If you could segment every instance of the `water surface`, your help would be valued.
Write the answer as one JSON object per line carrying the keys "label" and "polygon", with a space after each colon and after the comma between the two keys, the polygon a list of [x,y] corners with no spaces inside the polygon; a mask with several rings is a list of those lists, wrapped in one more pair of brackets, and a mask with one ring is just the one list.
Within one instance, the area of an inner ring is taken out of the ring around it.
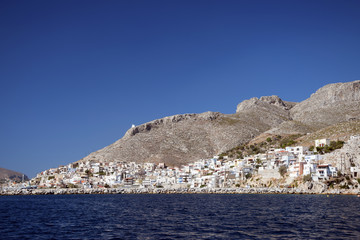
{"label": "water surface", "polygon": [[0,239],[295,239],[360,239],[360,198],[353,196],[299,195],[273,195],[251,194],[247,195],[187,194],[145,195],[58,195],[36,196],[0,196]]}

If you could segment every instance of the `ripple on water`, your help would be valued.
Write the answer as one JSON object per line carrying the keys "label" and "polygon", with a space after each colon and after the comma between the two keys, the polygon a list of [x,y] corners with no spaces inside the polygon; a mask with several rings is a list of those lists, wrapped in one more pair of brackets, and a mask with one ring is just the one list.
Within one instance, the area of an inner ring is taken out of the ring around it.
{"label": "ripple on water", "polygon": [[360,215],[358,210],[360,206],[360,199],[353,196],[337,196],[329,198],[325,196],[313,195],[237,195],[188,194],[178,195],[91,195],[37,196],[0,196],[0,239],[180,239],[299,239],[355,239],[360,237]]}

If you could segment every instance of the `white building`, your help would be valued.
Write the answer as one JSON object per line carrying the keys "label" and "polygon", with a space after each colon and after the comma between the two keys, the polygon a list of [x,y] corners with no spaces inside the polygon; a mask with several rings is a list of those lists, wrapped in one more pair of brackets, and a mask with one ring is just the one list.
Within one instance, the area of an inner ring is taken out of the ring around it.
{"label": "white building", "polygon": [[316,163],[320,161],[321,159],[322,161],[323,156],[321,155],[308,155],[304,157],[305,162],[308,163]]}
{"label": "white building", "polygon": [[219,186],[219,177],[216,175],[212,175],[211,180],[209,183],[209,187],[212,188],[218,188]]}
{"label": "white building", "polygon": [[350,170],[351,174],[353,178],[357,178],[360,177],[360,168],[358,167],[351,167]]}
{"label": "white building", "polygon": [[308,147],[298,146],[294,147],[286,147],[285,151],[286,149],[286,151],[291,153],[295,155],[300,155],[305,154],[306,151],[308,151]]}
{"label": "white building", "polygon": [[315,150],[316,148],[317,147],[324,147],[326,145],[330,146],[330,139],[318,139],[316,140],[315,141]]}
{"label": "white building", "polygon": [[296,161],[295,157],[292,155],[286,155],[282,156],[281,160],[282,164],[287,166],[290,165],[294,164]]}
{"label": "white building", "polygon": [[318,165],[316,170],[316,174],[313,176],[313,180],[315,181],[322,180],[326,180],[332,177],[332,173],[330,169],[331,165],[329,164],[321,164],[323,165]]}
{"label": "white building", "polygon": [[337,175],[337,168],[335,167],[329,166],[330,172],[332,177],[336,177]]}
{"label": "white building", "polygon": [[316,173],[316,168],[317,164],[309,162],[308,162],[304,164],[303,175],[307,175],[311,174]]}

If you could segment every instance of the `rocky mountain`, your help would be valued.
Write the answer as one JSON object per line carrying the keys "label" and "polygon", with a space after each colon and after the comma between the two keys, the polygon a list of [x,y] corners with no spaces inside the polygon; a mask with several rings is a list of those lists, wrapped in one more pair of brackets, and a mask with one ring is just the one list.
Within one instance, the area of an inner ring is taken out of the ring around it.
{"label": "rocky mountain", "polygon": [[305,124],[312,128],[320,129],[321,128],[344,121],[360,119],[360,80],[351,82],[330,84],[323,87],[318,90],[307,99],[293,107],[290,111],[292,119]]}
{"label": "rocky mountain", "polygon": [[360,118],[360,80],[355,82],[330,84],[325,86],[314,93],[310,98],[298,103],[284,101],[277,96],[268,96],[246,100],[237,105],[236,114],[225,114],[213,112],[209,112],[198,114],[187,114],[177,115],[155,120],[129,129],[123,137],[114,143],[80,160],[84,161],[88,160],[109,161],[117,160],[122,161],[147,162],[164,162],[168,165],[179,165],[195,161],[204,158],[208,158],[244,143],[262,134],[268,135],[277,134],[311,133],[324,127],[341,122]]}
{"label": "rocky mountain", "polygon": [[205,158],[211,157],[230,148],[246,142],[262,132],[285,120],[284,116],[268,113],[265,117],[255,116],[253,112],[249,111],[240,113],[228,115],[214,112],[208,112],[200,114],[184,114],[167,117],[149,122],[132,128],[127,131],[124,137],[112,144],[98,151],[93,153],[80,161],[93,160],[109,161],[113,160],[143,162],[164,162],[168,165],[179,165]]}
{"label": "rocky mountain", "polygon": [[360,80],[352,82],[329,84],[319,89],[307,99],[297,104],[291,103],[291,108],[289,108],[289,117],[292,121],[285,121],[273,128],[265,132],[258,137],[260,139],[270,135],[278,135],[305,134],[314,132],[323,128],[331,126],[338,123],[357,120],[360,120]]}
{"label": "rocky mountain", "polygon": [[268,108],[270,107],[273,110],[278,111],[285,110],[282,112],[287,112],[284,114],[288,115],[290,113],[287,111],[285,111],[290,109],[296,105],[296,103],[292,102],[288,102],[284,101],[277,96],[273,95],[274,96],[264,96],[259,99],[259,98],[255,97],[244,101],[239,104],[238,104],[236,112],[242,112],[250,109],[259,108],[266,108],[266,110],[272,110]]}
{"label": "rocky mountain", "polygon": [[[21,173],[10,170],[4,168],[0,168],[0,181],[9,180],[15,181],[17,182],[21,182],[23,177],[23,174]],[[27,176],[25,175],[24,174],[24,179],[25,181],[29,180]]]}

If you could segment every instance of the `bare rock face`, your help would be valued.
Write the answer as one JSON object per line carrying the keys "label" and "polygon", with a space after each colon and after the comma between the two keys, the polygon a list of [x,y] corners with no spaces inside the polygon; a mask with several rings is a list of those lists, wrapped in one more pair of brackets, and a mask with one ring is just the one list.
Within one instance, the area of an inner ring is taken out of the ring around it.
{"label": "bare rock face", "polygon": [[330,84],[323,87],[310,96],[311,97],[293,107],[290,111],[293,119],[318,129],[324,127],[344,121],[360,119],[360,80],[351,82]]}
{"label": "bare rock face", "polygon": [[167,117],[160,119],[155,120],[141,125],[130,129],[126,132],[125,137],[126,138],[128,138],[135,135],[139,133],[143,133],[148,132],[152,129],[155,129],[167,124],[178,123],[176,122],[191,120],[191,119],[196,120],[207,120],[211,121],[217,119],[220,115],[220,113],[214,112],[205,112],[207,113],[199,114],[188,114],[176,115]]}
{"label": "bare rock face", "polygon": [[274,106],[278,107],[284,110],[288,110],[292,108],[292,107],[296,105],[296,103],[284,101],[277,96],[275,95],[271,95],[273,96],[262,96],[260,99],[256,97],[244,101],[239,104],[238,104],[236,112],[240,112],[245,110],[252,109],[257,106],[260,107],[264,108],[268,108]]}
{"label": "bare rock face", "polygon": [[289,110],[292,106],[291,104],[283,101],[277,96],[267,96],[259,98],[255,97],[244,101],[238,104],[236,112],[240,116],[252,116],[254,122],[259,123],[263,123],[267,124],[270,128],[266,129],[265,131],[278,126],[280,124],[291,119]]}
{"label": "bare rock face", "polygon": [[274,96],[264,96],[259,99],[260,98],[255,97],[244,101],[239,104],[238,104],[236,112],[240,112],[245,110],[252,109],[257,106],[260,107],[267,108],[265,107],[275,106],[279,107],[285,110],[287,110],[287,106],[284,101],[282,101],[278,96],[272,95]]}
{"label": "bare rock face", "polygon": [[229,115],[213,112],[208,112],[200,114],[188,114],[176,115],[155,120],[132,128],[127,131],[123,138],[108,146],[98,151],[93,153],[81,160],[82,161],[90,160],[105,161],[152,162],[156,163],[163,162],[171,166],[177,166],[205,158],[209,158],[226,150],[246,142],[263,132],[275,126],[280,122],[284,121],[283,116],[267,112],[264,116],[250,110],[243,112]]}
{"label": "bare rock face", "polygon": [[324,161],[331,164],[343,173],[351,174],[350,173],[350,168],[351,166],[356,167],[360,167],[360,136],[353,136],[344,144],[343,148],[334,151],[334,152],[327,154],[324,155]]}

